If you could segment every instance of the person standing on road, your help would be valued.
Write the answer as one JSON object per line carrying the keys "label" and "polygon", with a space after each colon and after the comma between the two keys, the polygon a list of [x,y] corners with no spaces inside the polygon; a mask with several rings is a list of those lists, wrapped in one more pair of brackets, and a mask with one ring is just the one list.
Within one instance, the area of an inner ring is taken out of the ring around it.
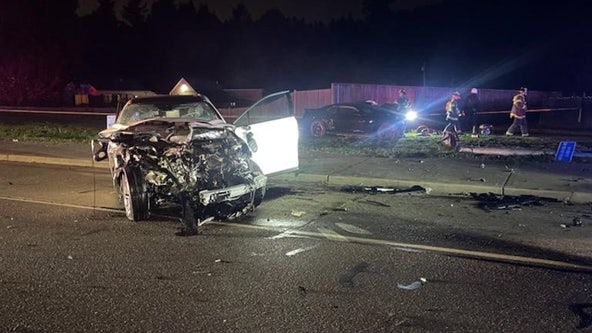
{"label": "person standing on road", "polygon": [[442,132],[447,132],[451,130],[451,126],[455,133],[461,133],[462,131],[460,125],[460,118],[462,114],[460,107],[460,102],[461,96],[459,92],[454,92],[451,97],[451,99],[447,102],[445,106],[446,116],[446,120],[448,123]]}
{"label": "person standing on road", "polygon": [[507,130],[506,133],[507,136],[513,136],[517,130],[519,128],[523,137],[529,136],[526,118],[527,106],[526,98],[527,92],[527,88],[521,87],[518,92],[513,98],[513,103],[512,108],[510,114],[510,118],[514,118],[513,122]]}
{"label": "person standing on road", "polygon": [[463,104],[463,111],[466,116],[465,121],[467,128],[472,128],[471,137],[478,137],[478,131],[477,133],[478,125],[478,113],[480,106],[480,102],[478,94],[478,88],[472,88],[469,95],[468,95]]}

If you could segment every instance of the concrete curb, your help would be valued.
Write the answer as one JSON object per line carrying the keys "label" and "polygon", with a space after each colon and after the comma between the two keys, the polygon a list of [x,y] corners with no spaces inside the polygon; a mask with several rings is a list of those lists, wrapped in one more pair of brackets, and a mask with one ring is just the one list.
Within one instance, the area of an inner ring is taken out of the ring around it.
{"label": "concrete curb", "polygon": [[[390,179],[347,176],[321,175],[313,174],[288,174],[275,176],[272,178],[287,181],[296,181],[312,183],[319,183],[324,185],[343,186],[351,185],[366,186],[378,186],[400,188],[408,188],[412,186],[417,185],[430,189],[430,194],[443,196],[460,195],[465,195],[471,193],[487,193],[502,194],[502,188],[498,186],[484,185],[434,182],[418,180],[419,181]],[[507,187],[503,190],[505,195],[532,195],[577,203],[587,203],[592,202],[592,193],[531,189],[511,187]]]}
{"label": "concrete curb", "polygon": [[[272,176],[272,178],[288,182],[296,182],[317,183],[325,185],[344,186],[350,185],[373,186],[378,186],[400,188],[406,188],[417,185],[430,189],[430,194],[435,195],[448,196],[461,194],[476,193],[489,193],[502,194],[502,188],[498,186],[494,186],[482,184],[471,184],[449,183],[434,182],[418,180],[402,180],[396,179],[330,175],[297,173],[292,173],[280,175]],[[90,156],[88,160],[82,159],[74,159],[50,157],[30,155],[8,154],[0,154],[0,161],[57,165],[61,165],[73,167],[79,167],[109,169],[109,165],[106,161],[100,162],[94,162]],[[577,203],[587,203],[592,202],[592,192],[577,192],[530,189],[510,187],[506,187],[503,194],[510,195],[533,195]]]}

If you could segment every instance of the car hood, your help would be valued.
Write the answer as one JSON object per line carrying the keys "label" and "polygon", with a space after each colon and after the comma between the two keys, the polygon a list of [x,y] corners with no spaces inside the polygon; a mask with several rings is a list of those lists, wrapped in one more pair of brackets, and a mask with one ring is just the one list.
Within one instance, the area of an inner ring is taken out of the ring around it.
{"label": "car hood", "polygon": [[98,133],[99,138],[108,138],[120,133],[127,133],[132,134],[147,133],[158,134],[162,137],[166,137],[173,133],[181,134],[184,133],[189,134],[189,131],[193,129],[214,130],[219,130],[229,128],[234,128],[234,125],[230,124],[218,119],[208,122],[198,122],[192,119],[178,118],[169,118],[165,119],[161,118],[154,118],[150,119],[146,119],[126,124],[116,124]]}

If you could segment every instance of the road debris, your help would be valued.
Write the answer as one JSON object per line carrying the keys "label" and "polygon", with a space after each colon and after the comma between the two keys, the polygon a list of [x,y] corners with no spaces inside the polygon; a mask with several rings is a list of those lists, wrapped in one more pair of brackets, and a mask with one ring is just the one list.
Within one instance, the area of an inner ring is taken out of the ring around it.
{"label": "road debris", "polygon": [[347,211],[350,209],[347,206],[347,204],[349,203],[345,202],[343,203],[338,206],[333,208],[332,210],[335,211]]}
{"label": "road debris", "polygon": [[550,202],[559,202],[559,200],[552,198],[541,197],[530,195],[521,195],[517,196],[503,195],[498,195],[490,192],[488,193],[470,193],[471,197],[479,202],[479,207],[487,211],[500,210],[519,210],[523,207],[538,206],[543,206]]}
{"label": "road debris", "polygon": [[431,189],[416,185],[406,188],[402,189],[393,187],[369,186],[357,186],[354,185],[350,186],[345,186],[341,191],[356,193],[361,192],[375,194],[381,193],[398,194],[429,194]]}
{"label": "road debris", "polygon": [[575,226],[583,226],[582,221],[580,217],[574,217],[574,219],[572,221],[572,225]]}
{"label": "road debris", "polygon": [[412,283],[407,285],[399,283],[397,283],[397,287],[400,289],[407,290],[415,290],[420,288],[423,284],[427,283],[427,279],[425,278],[419,278],[419,280],[415,281]]}
{"label": "road debris", "polygon": [[292,216],[297,217],[302,217],[307,212],[303,211],[292,210],[291,213]]}

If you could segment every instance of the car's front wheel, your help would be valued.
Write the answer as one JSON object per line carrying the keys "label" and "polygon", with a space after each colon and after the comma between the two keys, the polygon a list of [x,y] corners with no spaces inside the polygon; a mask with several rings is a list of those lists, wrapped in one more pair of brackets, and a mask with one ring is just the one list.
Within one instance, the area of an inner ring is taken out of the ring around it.
{"label": "car's front wheel", "polygon": [[321,137],[325,136],[326,132],[326,127],[325,123],[321,120],[320,119],[316,119],[311,122],[310,128],[310,132],[312,137]]}
{"label": "car's front wheel", "polygon": [[119,184],[120,190],[121,200],[125,210],[126,216],[128,219],[135,222],[149,219],[149,200],[145,184],[143,180],[141,170],[133,167],[128,167],[122,172]]}

